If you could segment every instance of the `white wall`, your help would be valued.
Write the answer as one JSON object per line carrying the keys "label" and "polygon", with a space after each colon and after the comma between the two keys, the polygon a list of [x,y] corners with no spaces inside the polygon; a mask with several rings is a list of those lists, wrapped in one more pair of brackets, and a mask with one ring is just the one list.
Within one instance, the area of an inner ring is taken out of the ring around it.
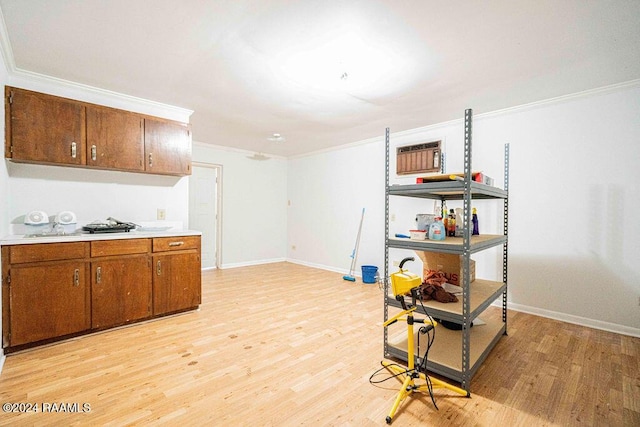
{"label": "white wall", "polygon": [[295,262],[347,273],[349,269],[363,207],[365,212],[357,260],[357,273],[361,271],[361,265],[374,265],[381,266],[382,252],[384,241],[384,172],[384,148],[372,143],[290,160],[287,183],[290,203],[288,229],[288,258]]}
{"label": "white wall", "polygon": [[637,190],[640,174],[637,164],[640,157],[640,86],[592,96],[483,120],[478,125],[478,140],[505,140],[512,141],[510,251],[510,299],[524,309],[549,315],[560,312],[569,321],[584,322],[581,318],[595,320],[595,326],[618,329],[615,325],[635,329],[634,334],[640,334],[640,233],[640,226],[634,217],[640,210],[640,196]]}
{"label": "white wall", "polygon": [[[514,308],[564,320],[640,336],[640,241],[640,227],[634,216],[640,211],[640,196],[637,190],[640,172],[636,165],[640,156],[640,86],[631,85],[617,90],[603,91],[497,113],[475,116],[473,136],[473,169],[483,171],[503,185],[503,145],[510,142],[509,298]],[[367,214],[359,264],[383,265],[384,193],[384,128],[379,138],[338,150],[291,159],[289,163],[289,240],[288,257],[299,262],[345,272],[348,267],[360,209],[366,205]],[[392,135],[392,146],[443,138],[445,142],[448,172],[462,171],[463,123],[457,121]],[[396,221],[390,224],[391,234],[412,228],[415,213],[432,213],[433,202],[393,198],[390,213],[396,215]],[[500,249],[475,255],[479,277],[499,279]],[[501,232],[500,206],[478,200],[482,232]],[[391,261],[412,255],[407,251],[391,251]],[[419,272],[421,267],[417,259],[410,269]]]}
{"label": "white wall", "polygon": [[275,157],[262,161],[252,160],[248,158],[252,153],[245,152],[194,142],[192,153],[194,162],[222,165],[222,251],[221,267],[225,268],[285,260],[286,255],[287,211],[286,179],[287,163],[285,159]]}
{"label": "white wall", "polygon": [[185,227],[188,223],[188,178],[169,177],[111,171],[103,171],[64,167],[22,164],[7,162],[9,173],[8,209],[9,213],[9,221],[13,224],[22,224],[25,214],[32,210],[42,210],[51,216],[63,210],[69,210],[77,213],[79,224],[111,217],[126,221],[141,222],[156,220],[157,208],[166,209],[166,220],[182,222]]}

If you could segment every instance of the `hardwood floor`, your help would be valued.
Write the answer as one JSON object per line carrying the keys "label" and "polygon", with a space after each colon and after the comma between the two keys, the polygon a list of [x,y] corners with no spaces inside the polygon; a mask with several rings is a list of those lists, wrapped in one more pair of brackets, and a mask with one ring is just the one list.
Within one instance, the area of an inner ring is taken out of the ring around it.
{"label": "hardwood floor", "polygon": [[[344,281],[341,274],[285,263],[203,272],[203,302],[199,311],[113,330],[7,356],[0,380],[0,402],[13,402],[44,403],[90,404],[90,413],[0,413],[0,425],[213,425],[218,426],[383,425],[400,384],[394,379],[376,386],[369,384],[369,376],[379,368],[382,355],[382,293],[376,286]],[[502,338],[471,382],[471,399],[443,390],[437,390],[436,400],[440,410],[435,409],[426,395],[407,398],[392,425],[403,426],[431,425],[438,426],[640,426],[640,340],[516,312],[509,312],[509,335]]]}

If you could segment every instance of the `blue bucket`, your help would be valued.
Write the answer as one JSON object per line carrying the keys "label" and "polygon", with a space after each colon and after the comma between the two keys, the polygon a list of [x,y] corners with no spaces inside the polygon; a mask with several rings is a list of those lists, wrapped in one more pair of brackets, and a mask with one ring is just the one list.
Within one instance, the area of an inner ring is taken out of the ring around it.
{"label": "blue bucket", "polygon": [[377,266],[366,265],[362,265],[362,277],[363,283],[372,284],[372,283],[376,283],[376,279],[378,268]]}

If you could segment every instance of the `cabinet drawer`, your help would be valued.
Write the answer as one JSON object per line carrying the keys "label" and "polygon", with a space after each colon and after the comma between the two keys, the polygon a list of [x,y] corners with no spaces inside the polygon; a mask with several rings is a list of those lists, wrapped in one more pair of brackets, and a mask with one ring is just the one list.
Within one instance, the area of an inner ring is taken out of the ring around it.
{"label": "cabinet drawer", "polygon": [[173,237],[155,238],[153,240],[153,252],[158,252],[179,250],[194,249],[200,249],[201,236],[177,236]]}
{"label": "cabinet drawer", "polygon": [[151,243],[150,239],[123,239],[121,240],[111,240],[95,241],[91,242],[91,257],[95,257],[117,255],[138,254],[151,252]]}
{"label": "cabinet drawer", "polygon": [[32,262],[61,260],[72,259],[80,259],[88,256],[88,242],[72,242],[70,243],[47,243],[39,244],[17,245],[10,247],[10,263],[15,264]]}

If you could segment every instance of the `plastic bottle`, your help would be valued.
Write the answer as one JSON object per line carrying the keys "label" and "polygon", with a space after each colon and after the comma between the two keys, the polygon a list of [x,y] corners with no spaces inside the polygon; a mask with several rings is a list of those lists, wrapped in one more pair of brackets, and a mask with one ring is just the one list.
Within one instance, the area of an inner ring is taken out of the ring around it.
{"label": "plastic bottle", "polygon": [[441,217],[437,217],[434,223],[431,224],[429,228],[429,240],[445,240],[446,234],[445,228]]}
{"label": "plastic bottle", "polygon": [[477,215],[477,211],[476,208],[473,208],[472,211],[472,225],[473,223],[472,235],[479,235],[479,223]]}
{"label": "plastic bottle", "polygon": [[454,209],[450,209],[449,214],[447,225],[447,236],[450,237],[455,237],[456,223],[456,219]]}
{"label": "plastic bottle", "polygon": [[455,209],[456,215],[456,228],[455,235],[458,237],[462,237],[463,233],[463,209],[461,208],[457,208]]}
{"label": "plastic bottle", "polygon": [[442,208],[441,219],[443,220],[443,224],[446,232],[447,229],[448,231],[448,213],[449,211],[447,209],[446,203],[444,200],[442,203]]}

